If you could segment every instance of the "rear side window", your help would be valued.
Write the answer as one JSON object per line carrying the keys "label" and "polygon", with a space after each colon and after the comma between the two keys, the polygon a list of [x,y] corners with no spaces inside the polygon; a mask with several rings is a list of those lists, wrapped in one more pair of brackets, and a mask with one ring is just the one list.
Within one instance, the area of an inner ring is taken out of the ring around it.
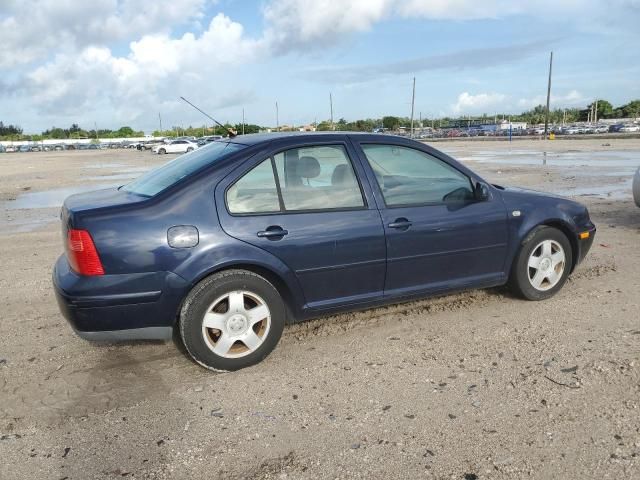
{"label": "rear side window", "polygon": [[227,192],[227,205],[230,213],[239,214],[276,212],[280,210],[279,199],[272,164],[271,159],[267,159],[251,170],[237,181]]}
{"label": "rear side window", "polygon": [[353,168],[344,148],[340,146],[315,146],[288,150],[274,156],[284,207],[288,211],[360,208],[364,206],[364,201]]}
{"label": "rear side window", "polygon": [[315,211],[364,208],[365,203],[351,163],[343,146],[337,145],[325,145],[291,149],[281,152],[259,164],[234,183],[227,191],[226,198],[229,212],[233,214],[268,213],[287,211]]}
{"label": "rear side window", "polygon": [[370,144],[365,144],[361,146],[373,170],[387,206],[395,206],[429,204],[440,204],[452,201],[468,201],[474,198],[471,179],[446,163],[424,152],[410,148],[392,145]]}
{"label": "rear side window", "polygon": [[123,187],[122,190],[149,197],[153,196],[191,174],[230,155],[246,147],[242,145],[231,143],[216,142],[177,158],[167,163],[160,167],[150,171]]}

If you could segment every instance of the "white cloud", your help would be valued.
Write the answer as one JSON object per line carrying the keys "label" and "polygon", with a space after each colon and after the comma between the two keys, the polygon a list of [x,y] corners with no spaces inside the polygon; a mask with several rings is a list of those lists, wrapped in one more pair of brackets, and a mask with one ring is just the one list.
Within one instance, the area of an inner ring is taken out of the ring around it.
{"label": "white cloud", "polygon": [[[583,105],[588,100],[580,93],[575,89],[563,94],[556,94],[552,92],[550,99],[550,108],[572,107],[573,106]],[[521,98],[517,101],[517,105],[519,108],[528,109],[540,105],[546,104],[546,95],[539,95],[528,98]]]}
{"label": "white cloud", "polygon": [[[130,45],[130,53],[126,56],[115,56],[107,47],[87,47],[78,54],[60,54],[51,62],[39,67],[27,75],[24,89],[41,108],[63,115],[75,111],[82,110],[88,113],[100,106],[99,102],[106,97],[114,110],[114,116],[118,118],[134,118],[149,110],[155,111],[164,102],[173,107],[178,96],[188,94],[217,78],[216,72],[245,62],[260,52],[260,44],[244,38],[243,27],[222,14],[218,15],[211,20],[207,30],[198,36],[188,32],[176,40],[165,34],[147,35]],[[230,97],[237,98],[232,88],[229,93]]]}
{"label": "white cloud", "polygon": [[28,63],[51,55],[51,51],[78,51],[89,45],[101,45],[119,41],[128,41],[133,37],[151,33],[169,33],[173,27],[188,24],[191,20],[201,18],[205,0],[155,0],[151,2],[136,0],[94,0],[88,1],[66,0],[33,0],[31,1],[11,2],[0,8],[0,67],[4,67]]}
{"label": "white cloud", "polygon": [[265,32],[265,40],[277,52],[295,49],[303,49],[323,46],[337,42],[342,34],[365,31],[369,29],[387,15],[393,2],[388,0],[350,0],[346,2],[331,0],[275,0],[265,5],[263,11],[268,27]]}
{"label": "white cloud", "polygon": [[481,93],[474,95],[467,92],[463,92],[458,97],[456,103],[451,106],[452,112],[457,115],[464,114],[472,114],[485,113],[494,111],[504,109],[504,102],[508,99],[507,95],[496,93]]}

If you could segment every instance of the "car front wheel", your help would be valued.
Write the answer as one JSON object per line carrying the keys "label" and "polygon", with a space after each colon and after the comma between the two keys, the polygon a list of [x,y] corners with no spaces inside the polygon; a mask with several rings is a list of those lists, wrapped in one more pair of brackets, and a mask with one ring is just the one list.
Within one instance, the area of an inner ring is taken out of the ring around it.
{"label": "car front wheel", "polygon": [[510,276],[509,285],[515,293],[528,300],[541,300],[549,298],[557,293],[565,283],[572,267],[572,250],[571,245],[564,233],[554,227],[542,226],[533,230],[526,238],[514,262]]}
{"label": "car front wheel", "polygon": [[186,299],[180,315],[180,332],[185,348],[194,361],[206,368],[219,371],[233,371],[253,365],[261,361],[274,349],[282,334],[285,322],[285,306],[276,288],[264,278],[252,272],[241,270],[228,270],[208,277],[195,286]]}
{"label": "car front wheel", "polygon": [[165,149],[163,148],[162,148],[158,150],[158,153],[161,154],[165,154],[167,153]]}

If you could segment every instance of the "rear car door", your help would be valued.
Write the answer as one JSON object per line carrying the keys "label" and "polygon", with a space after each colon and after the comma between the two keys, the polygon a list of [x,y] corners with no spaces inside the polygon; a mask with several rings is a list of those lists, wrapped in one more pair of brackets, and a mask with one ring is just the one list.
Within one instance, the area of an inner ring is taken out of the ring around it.
{"label": "rear car door", "polygon": [[370,186],[364,179],[363,169],[350,144],[336,140],[324,143],[299,144],[275,150],[267,157],[253,161],[239,173],[233,173],[216,188],[216,202],[222,227],[229,235],[268,251],[285,263],[295,274],[304,292],[307,308],[324,309],[340,305],[355,304],[382,298],[383,294],[386,256],[384,234],[379,213],[375,205]]}
{"label": "rear car door", "polygon": [[424,291],[436,292],[471,286],[483,286],[500,283],[504,276],[504,266],[507,249],[507,215],[503,202],[499,197],[489,195],[489,199],[477,200],[474,184],[468,173],[434,155],[418,149],[400,145],[376,143],[360,143],[362,152],[370,167],[369,172],[380,204],[387,245],[387,269],[384,295],[407,295]]}

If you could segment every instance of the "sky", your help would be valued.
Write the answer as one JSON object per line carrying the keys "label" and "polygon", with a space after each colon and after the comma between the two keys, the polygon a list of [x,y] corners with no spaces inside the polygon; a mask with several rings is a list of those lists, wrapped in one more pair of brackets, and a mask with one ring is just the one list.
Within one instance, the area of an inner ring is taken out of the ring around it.
{"label": "sky", "polygon": [[551,108],[583,107],[598,97],[619,105],[640,97],[640,0],[220,0],[0,0],[0,121],[19,125],[27,132],[36,133],[53,126],[66,127],[76,122],[86,129],[128,126],[148,133],[158,128],[161,115],[163,127],[211,124],[207,119],[179,99],[182,95],[222,122],[241,123],[243,108],[246,122],[275,127],[277,101],[279,124],[300,125],[330,118],[329,93],[333,98],[334,119],[378,118],[384,115],[410,116],[412,79],[416,79],[415,116],[423,118],[521,112],[545,101],[550,50],[554,52]]}

